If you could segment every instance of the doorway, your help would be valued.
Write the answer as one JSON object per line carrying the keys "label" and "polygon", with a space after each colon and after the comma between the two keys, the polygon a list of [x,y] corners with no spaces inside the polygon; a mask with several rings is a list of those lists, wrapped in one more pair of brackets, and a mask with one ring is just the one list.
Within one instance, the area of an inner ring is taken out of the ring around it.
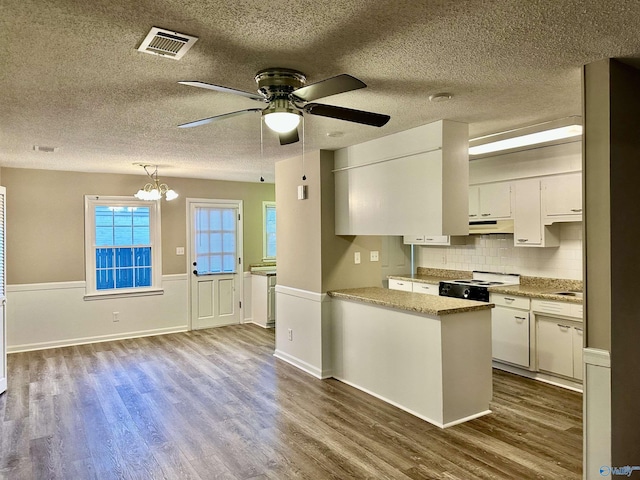
{"label": "doorway", "polygon": [[242,210],[242,200],[221,200],[187,199],[188,229],[188,252],[190,279],[189,286],[190,308],[190,329],[194,330],[241,323],[243,253]]}

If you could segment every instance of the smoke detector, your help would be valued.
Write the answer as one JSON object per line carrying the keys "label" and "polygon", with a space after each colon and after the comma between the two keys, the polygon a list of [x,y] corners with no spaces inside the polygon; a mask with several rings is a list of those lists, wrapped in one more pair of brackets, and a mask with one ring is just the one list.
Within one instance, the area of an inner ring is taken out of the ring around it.
{"label": "smoke detector", "polygon": [[157,27],[153,27],[140,45],[138,51],[155,55],[158,55],[178,60],[187,52],[199,38]]}

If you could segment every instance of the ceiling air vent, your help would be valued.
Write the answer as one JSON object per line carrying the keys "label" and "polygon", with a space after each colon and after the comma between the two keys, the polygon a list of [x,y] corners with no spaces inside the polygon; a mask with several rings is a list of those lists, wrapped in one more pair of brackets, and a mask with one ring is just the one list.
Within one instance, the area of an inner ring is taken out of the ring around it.
{"label": "ceiling air vent", "polygon": [[180,33],[153,27],[138,49],[138,51],[151,54],[164,56],[178,60],[185,54],[199,38]]}

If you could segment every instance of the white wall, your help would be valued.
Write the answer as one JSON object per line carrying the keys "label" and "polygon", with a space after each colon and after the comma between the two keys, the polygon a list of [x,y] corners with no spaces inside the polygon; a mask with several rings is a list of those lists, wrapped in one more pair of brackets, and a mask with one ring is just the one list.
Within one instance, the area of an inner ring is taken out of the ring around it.
{"label": "white wall", "polygon": [[[11,285],[7,286],[7,352],[24,351],[119,339],[184,331],[188,329],[188,275],[163,275],[162,285],[165,294],[110,299],[84,300],[85,282],[61,282],[37,284]],[[119,322],[113,322],[113,312],[119,312]]]}
{"label": "white wall", "polygon": [[440,268],[470,271],[477,270],[504,273],[516,273],[528,276],[549,277],[578,280],[582,280],[582,222],[560,224],[560,246],[553,248],[536,248],[514,247],[513,234],[483,235],[474,235],[467,237],[467,245],[444,247],[416,247],[417,254],[416,265],[421,267]]}

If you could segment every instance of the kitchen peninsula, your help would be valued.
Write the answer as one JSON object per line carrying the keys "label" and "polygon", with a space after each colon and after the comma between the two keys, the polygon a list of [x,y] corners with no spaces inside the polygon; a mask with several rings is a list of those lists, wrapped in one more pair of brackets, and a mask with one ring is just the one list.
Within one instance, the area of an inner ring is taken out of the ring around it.
{"label": "kitchen peninsula", "polygon": [[333,377],[375,396],[442,428],[448,427],[490,413],[489,406],[492,394],[491,339],[491,303],[481,302],[370,287],[327,292],[332,299],[332,348]]}

